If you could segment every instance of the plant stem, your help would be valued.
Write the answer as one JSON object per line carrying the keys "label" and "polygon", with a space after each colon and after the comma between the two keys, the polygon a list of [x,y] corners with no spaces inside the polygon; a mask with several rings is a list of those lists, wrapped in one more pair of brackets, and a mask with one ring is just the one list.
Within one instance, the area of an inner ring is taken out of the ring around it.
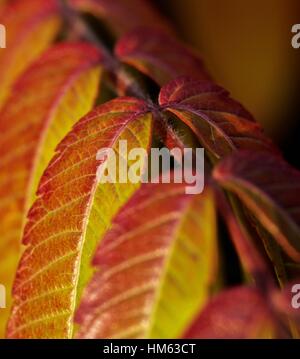
{"label": "plant stem", "polygon": [[106,78],[109,87],[111,87],[116,94],[120,96],[133,96],[144,100],[153,106],[154,105],[149,96],[136,79],[127,69],[110,51],[96,35],[82,18],[78,12],[71,7],[66,0],[59,0],[62,15],[69,29],[71,29],[73,34],[77,38],[88,41],[96,46],[101,51],[102,57],[101,64],[108,75]]}

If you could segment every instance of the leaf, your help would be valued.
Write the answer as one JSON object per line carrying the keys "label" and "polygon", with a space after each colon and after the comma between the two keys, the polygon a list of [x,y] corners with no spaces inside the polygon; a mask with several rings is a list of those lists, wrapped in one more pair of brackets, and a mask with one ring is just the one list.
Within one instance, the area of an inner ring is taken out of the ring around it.
{"label": "leaf", "polygon": [[104,20],[114,31],[116,35],[120,35],[140,26],[146,25],[161,29],[166,32],[171,32],[170,24],[160,14],[152,5],[150,1],[146,0],[68,0],[69,4],[75,8],[83,12],[90,13]]}
{"label": "leaf", "polygon": [[201,59],[196,53],[182,44],[171,35],[157,29],[143,27],[134,30],[121,38],[116,46],[115,52],[117,57],[122,61],[134,67],[154,80],[160,85],[164,85],[169,81],[181,75],[186,75],[193,76],[194,79],[205,80],[209,80],[209,76],[205,70]]}
{"label": "leaf", "polygon": [[96,173],[101,162],[96,159],[97,150],[108,147],[118,150],[118,140],[128,140],[128,149],[139,147],[148,148],[151,138],[152,115],[148,113],[144,102],[131,98],[119,98],[99,107],[81,119],[59,145],[55,156],[51,161],[43,175],[39,185],[38,196],[29,213],[23,239],[26,248],[19,265],[13,290],[14,302],[12,314],[8,326],[8,338],[71,338],[73,334],[73,315],[84,286],[91,276],[90,259],[97,243],[109,226],[114,215],[140,184],[126,183],[106,183],[98,185]]}
{"label": "leaf", "polygon": [[5,6],[7,2],[7,0],[0,0],[0,12],[2,12],[2,11]]}
{"label": "leaf", "polygon": [[257,287],[265,289],[273,285],[273,278],[265,259],[261,254],[256,245],[256,239],[253,234],[253,231],[249,232],[249,223],[247,222],[247,218],[243,212],[243,208],[240,208],[239,204],[233,196],[226,197],[224,193],[220,189],[216,187],[215,190],[217,204],[229,232],[231,241],[234,246],[246,274],[251,276],[257,286]]}
{"label": "leaf", "polygon": [[183,337],[193,339],[198,338],[221,339],[251,339],[270,338],[274,337],[275,332],[274,327],[274,320],[265,298],[254,288],[241,286],[227,290],[216,296],[203,310],[193,324],[187,331]]}
{"label": "leaf", "polygon": [[[55,147],[70,129],[74,123],[90,110],[97,94],[99,79],[99,70],[98,63],[100,59],[100,55],[94,47],[86,44],[62,44],[56,46],[48,51],[24,73],[14,86],[10,97],[0,114],[0,140],[1,152],[0,175],[0,191],[1,195],[0,212],[1,219],[0,234],[0,282],[6,285],[7,293],[10,293],[20,251],[20,238],[25,214],[33,200],[40,177],[54,153]],[[0,336],[4,335],[4,328],[9,309],[9,304],[7,310],[0,310]]]}
{"label": "leaf", "polygon": [[250,114],[237,102],[230,98],[227,91],[211,82],[205,82],[186,77],[181,77],[171,82],[162,88],[159,98],[159,102],[163,109],[174,114],[192,129],[206,150],[208,150],[214,160],[219,159],[237,149],[244,149],[267,150],[273,152],[277,151],[272,143],[262,132],[260,125],[255,122]]}
{"label": "leaf", "polygon": [[273,236],[289,256],[299,263],[300,259],[300,208],[299,204],[300,196],[300,172],[292,167],[282,159],[269,153],[243,151],[233,155],[221,162],[219,166],[214,170],[214,178],[225,188],[237,194],[242,201],[253,213],[257,219]]}
{"label": "leaf", "polygon": [[0,93],[0,107],[2,106],[9,95],[13,84],[20,74],[46,49],[57,34],[60,26],[59,11],[57,0],[16,0],[10,2],[0,14],[0,23],[6,27],[6,48],[0,51],[0,80],[1,84]]}
{"label": "leaf", "polygon": [[97,270],[85,293],[76,318],[80,325],[78,338],[173,338],[181,335],[195,314],[207,302],[212,284],[215,280],[217,262],[216,223],[213,197],[211,190],[195,196],[185,194],[184,184],[144,184],[121,210],[115,219],[111,230],[105,236],[98,248],[93,263]]}

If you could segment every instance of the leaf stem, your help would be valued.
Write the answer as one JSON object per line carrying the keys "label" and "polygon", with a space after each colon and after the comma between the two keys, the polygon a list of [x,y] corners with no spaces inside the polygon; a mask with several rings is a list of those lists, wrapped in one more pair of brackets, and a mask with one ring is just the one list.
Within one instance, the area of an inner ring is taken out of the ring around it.
{"label": "leaf stem", "polygon": [[134,77],[127,69],[111,52],[99,38],[90,28],[77,11],[70,6],[66,0],[59,0],[62,15],[69,29],[72,29],[72,35],[76,38],[82,39],[94,44],[101,52],[103,57],[101,63],[103,67],[108,74],[105,78],[108,83],[108,86],[112,88],[117,95],[122,96],[133,96],[144,100],[150,104],[148,105],[153,105],[153,103],[150,99],[150,97]]}

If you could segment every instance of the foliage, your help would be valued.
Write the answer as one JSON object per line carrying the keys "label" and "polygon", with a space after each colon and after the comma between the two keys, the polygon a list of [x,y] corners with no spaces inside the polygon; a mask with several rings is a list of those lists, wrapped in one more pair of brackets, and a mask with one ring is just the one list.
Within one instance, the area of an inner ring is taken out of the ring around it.
{"label": "foliage", "polygon": [[[287,305],[288,288],[299,276],[300,248],[300,172],[289,165],[249,112],[212,79],[198,54],[177,39],[171,26],[147,1],[127,0],[13,0],[0,7],[0,20],[8,29],[7,49],[0,51],[0,143],[2,151],[0,170],[1,205],[0,280],[12,294],[8,301],[9,310],[0,311],[0,335],[15,338],[248,338],[299,337],[299,315]],[[100,163],[96,155],[101,147],[116,149],[120,140],[127,140],[129,148],[140,147],[149,152],[152,147],[204,147],[206,156],[204,193],[196,195],[185,194],[184,183],[98,183],[97,172]],[[235,269],[241,273],[240,284],[233,289],[225,273],[232,260],[223,243],[232,248],[239,261]]]}

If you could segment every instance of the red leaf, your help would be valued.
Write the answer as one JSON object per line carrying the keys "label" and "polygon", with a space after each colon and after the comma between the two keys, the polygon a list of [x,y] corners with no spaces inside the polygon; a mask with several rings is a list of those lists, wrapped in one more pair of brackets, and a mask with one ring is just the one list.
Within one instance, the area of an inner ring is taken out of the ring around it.
{"label": "red leaf", "polygon": [[218,165],[214,171],[214,178],[225,188],[237,194],[244,203],[254,214],[261,223],[274,237],[282,247],[292,258],[298,262],[300,261],[300,172],[292,167],[282,159],[269,153],[243,151],[234,154],[223,161]]}
{"label": "red leaf", "polygon": [[121,34],[140,26],[146,25],[162,29],[167,32],[170,32],[170,26],[167,22],[152,5],[150,1],[146,0],[68,0],[73,7],[85,12],[87,12],[104,19],[117,34]]}
{"label": "red leaf", "polygon": [[236,214],[228,202],[226,197],[222,191],[218,188],[215,188],[216,196],[216,200],[222,216],[224,219],[231,237],[231,240],[236,250],[240,260],[246,272],[250,274],[258,287],[266,289],[266,287],[273,287],[273,280],[272,275],[264,259],[256,247],[254,239],[250,237],[248,230],[244,227],[245,223],[237,216],[242,214],[240,213]]}
{"label": "red leaf", "polygon": [[169,81],[181,75],[189,75],[196,79],[203,80],[208,80],[209,76],[205,70],[201,59],[197,54],[178,41],[172,36],[158,30],[143,27],[134,30],[120,39],[116,46],[115,53],[122,61],[136,68],[156,81],[159,85],[163,85]]}
{"label": "red leaf", "polygon": [[265,300],[255,288],[247,287],[237,287],[223,292],[214,298],[199,315],[184,337],[193,339],[198,338],[227,339],[270,338],[274,335],[274,324],[272,315]]}
{"label": "red leaf", "polygon": [[272,143],[263,133],[259,124],[255,123],[251,115],[237,102],[230,98],[227,91],[211,82],[203,82],[187,77],[181,77],[171,82],[162,88],[159,98],[159,103],[164,109],[173,113],[190,127],[198,137],[202,145],[210,152],[213,157],[218,159],[231,152],[235,149],[261,149],[271,151],[277,151]]}

